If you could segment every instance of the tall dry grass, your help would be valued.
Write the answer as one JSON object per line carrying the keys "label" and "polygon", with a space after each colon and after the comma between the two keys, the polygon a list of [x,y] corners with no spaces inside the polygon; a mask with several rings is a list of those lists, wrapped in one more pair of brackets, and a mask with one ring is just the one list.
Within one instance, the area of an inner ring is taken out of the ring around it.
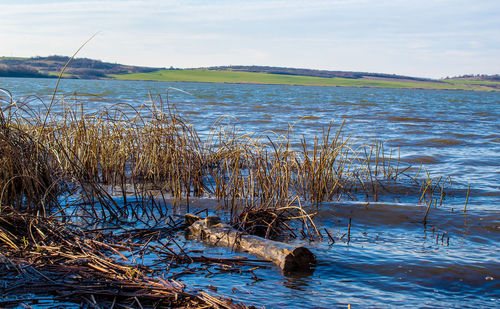
{"label": "tall dry grass", "polygon": [[25,126],[13,118],[12,111],[16,103],[8,91],[0,89],[2,95],[0,103],[0,210],[7,205],[12,206],[20,210],[36,213],[45,214],[57,203],[56,199],[60,188],[60,170],[50,159],[51,155],[47,148],[34,136],[24,130]]}
{"label": "tall dry grass", "polygon": [[[250,135],[239,132],[234,126],[228,125],[221,119],[215,122],[210,134],[202,138],[191,124],[165,99],[158,97],[137,109],[123,104],[116,104],[91,113],[86,112],[82,104],[69,102],[63,98],[52,102],[46,111],[31,110],[27,102],[15,102],[6,91],[0,116],[2,169],[1,174],[2,204],[18,205],[33,210],[61,200],[56,198],[62,183],[69,186],[83,199],[82,204],[99,205],[99,211],[92,210],[94,216],[117,218],[131,213],[125,206],[131,194],[137,197],[152,196],[152,192],[189,204],[191,197],[213,197],[230,210],[234,218],[242,212],[259,209],[270,210],[298,208],[302,214],[302,204],[317,205],[324,201],[344,198],[377,200],[404,171],[399,169],[399,159],[390,152],[385,151],[382,143],[377,141],[361,145],[343,132],[343,123],[337,126],[332,123],[318,136],[311,140],[303,136],[297,143],[292,126],[285,134]],[[111,196],[111,192],[120,191],[125,203],[117,204]],[[150,203],[141,208],[141,213],[150,213],[159,204]],[[424,191],[430,192],[429,184]],[[68,207],[60,204],[58,209]]]}

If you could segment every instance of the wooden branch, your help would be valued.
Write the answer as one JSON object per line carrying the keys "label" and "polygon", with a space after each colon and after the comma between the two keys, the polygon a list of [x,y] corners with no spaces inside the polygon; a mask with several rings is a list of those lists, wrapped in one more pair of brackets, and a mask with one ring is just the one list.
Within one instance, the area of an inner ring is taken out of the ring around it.
{"label": "wooden branch", "polygon": [[241,232],[234,229],[227,224],[221,222],[219,217],[209,216],[205,220],[187,213],[185,220],[187,224],[190,224],[188,230],[191,235],[197,237],[206,242],[213,245],[230,247],[237,250],[243,250],[267,260],[274,262],[285,272],[294,271],[311,271],[311,267],[315,264],[315,255],[308,249],[301,246],[294,246],[284,243],[266,239]]}

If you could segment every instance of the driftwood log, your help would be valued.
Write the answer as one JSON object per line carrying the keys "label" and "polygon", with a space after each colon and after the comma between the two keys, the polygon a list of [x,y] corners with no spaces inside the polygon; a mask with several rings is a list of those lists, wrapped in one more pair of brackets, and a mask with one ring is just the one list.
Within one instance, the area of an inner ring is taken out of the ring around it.
{"label": "driftwood log", "polygon": [[280,266],[282,270],[286,272],[295,271],[310,271],[315,262],[315,255],[308,249],[301,246],[294,246],[280,242],[274,241],[251,235],[235,230],[229,225],[221,222],[220,218],[213,216],[209,216],[204,219],[187,213],[185,220],[188,225],[188,233],[193,236],[197,237],[206,242],[213,245],[230,247],[234,249],[246,251],[252,254],[273,262]]}

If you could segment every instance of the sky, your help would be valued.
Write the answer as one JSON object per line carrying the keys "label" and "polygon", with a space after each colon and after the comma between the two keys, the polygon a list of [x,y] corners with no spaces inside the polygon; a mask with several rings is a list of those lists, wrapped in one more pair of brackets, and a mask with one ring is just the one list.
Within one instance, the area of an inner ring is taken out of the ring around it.
{"label": "sky", "polygon": [[332,70],[386,73],[435,78],[468,74],[500,74],[500,1],[496,0],[374,0],[255,0],[184,0],[66,0],[62,1],[50,0],[0,0],[0,56],[14,56],[23,57],[57,55],[72,55],[92,34],[99,33],[82,50],[78,56],[116,63],[145,66],[188,68],[227,65],[262,65]]}

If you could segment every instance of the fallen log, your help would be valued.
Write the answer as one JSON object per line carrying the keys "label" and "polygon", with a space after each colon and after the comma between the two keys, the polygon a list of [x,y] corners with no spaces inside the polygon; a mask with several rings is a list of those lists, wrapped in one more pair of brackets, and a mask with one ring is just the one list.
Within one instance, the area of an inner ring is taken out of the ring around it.
{"label": "fallen log", "polygon": [[187,213],[184,221],[189,225],[188,230],[189,234],[213,245],[230,247],[234,249],[246,251],[252,254],[273,262],[280,266],[281,269],[286,272],[295,271],[311,271],[311,267],[315,264],[315,256],[310,250],[302,246],[295,246],[263,238],[245,233],[234,229],[229,225],[221,222],[220,218],[213,216],[209,216],[203,219]]}

